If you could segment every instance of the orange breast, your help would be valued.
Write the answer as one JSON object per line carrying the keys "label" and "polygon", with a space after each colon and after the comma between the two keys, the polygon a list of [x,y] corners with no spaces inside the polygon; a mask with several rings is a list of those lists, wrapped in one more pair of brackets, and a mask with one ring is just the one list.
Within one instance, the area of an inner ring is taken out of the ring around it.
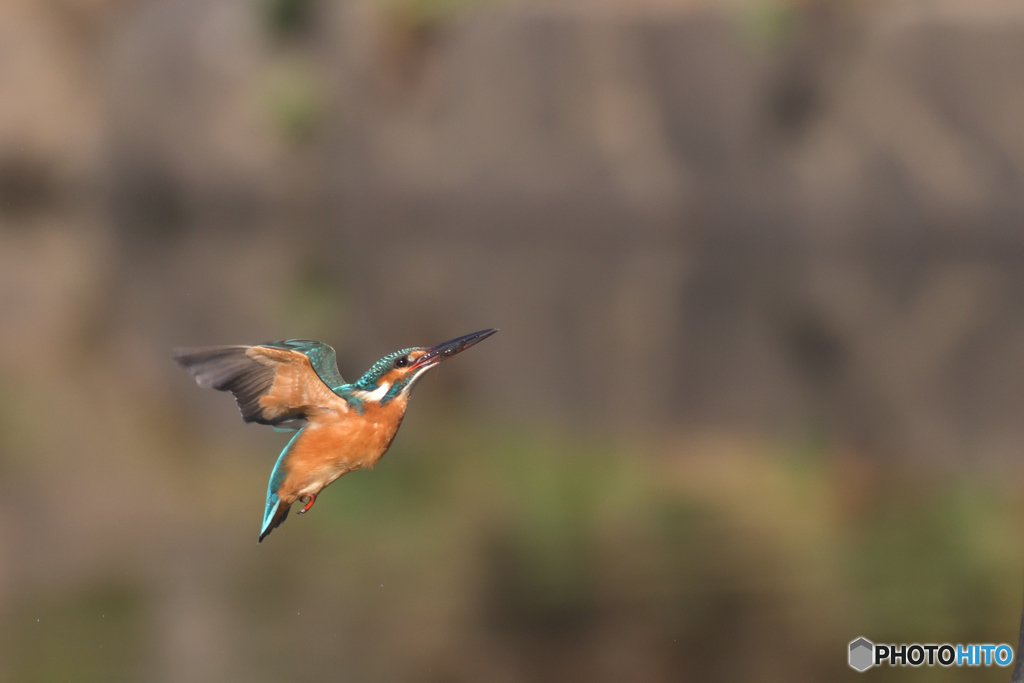
{"label": "orange breast", "polygon": [[288,504],[305,495],[316,495],[323,488],[347,472],[373,466],[388,449],[404,416],[407,401],[399,397],[382,407],[369,404],[361,416],[355,410],[331,419],[312,420],[291,446],[284,465],[288,473],[277,494]]}

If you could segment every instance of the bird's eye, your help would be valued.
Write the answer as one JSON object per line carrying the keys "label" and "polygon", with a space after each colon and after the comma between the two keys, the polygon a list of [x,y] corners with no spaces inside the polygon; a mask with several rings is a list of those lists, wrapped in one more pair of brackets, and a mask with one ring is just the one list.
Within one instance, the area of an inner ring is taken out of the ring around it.
{"label": "bird's eye", "polygon": [[395,360],[395,366],[400,368],[408,365],[409,361],[407,356],[403,356]]}

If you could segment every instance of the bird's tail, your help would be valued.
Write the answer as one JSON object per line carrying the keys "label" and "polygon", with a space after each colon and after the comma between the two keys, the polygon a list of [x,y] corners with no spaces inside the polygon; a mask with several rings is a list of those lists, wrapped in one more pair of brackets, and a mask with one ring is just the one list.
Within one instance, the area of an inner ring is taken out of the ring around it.
{"label": "bird's tail", "polygon": [[[257,543],[261,543],[267,535],[285,521],[292,504],[285,504],[278,498],[275,503],[268,509],[265,518],[263,527]],[[277,498],[276,493],[273,498]]]}

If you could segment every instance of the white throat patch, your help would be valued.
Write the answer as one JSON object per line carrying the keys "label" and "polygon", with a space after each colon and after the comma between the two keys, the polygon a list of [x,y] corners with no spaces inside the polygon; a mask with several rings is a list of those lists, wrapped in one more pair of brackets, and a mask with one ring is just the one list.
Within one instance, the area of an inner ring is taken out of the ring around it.
{"label": "white throat patch", "polygon": [[370,392],[362,391],[354,392],[360,399],[378,402],[382,400],[390,388],[390,383],[386,382],[382,382],[377,388]]}

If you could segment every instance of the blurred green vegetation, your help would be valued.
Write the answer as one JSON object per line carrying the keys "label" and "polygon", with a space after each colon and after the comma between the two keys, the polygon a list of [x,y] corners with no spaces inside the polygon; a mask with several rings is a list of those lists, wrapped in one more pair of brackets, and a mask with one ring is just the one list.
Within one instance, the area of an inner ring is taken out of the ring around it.
{"label": "blurred green vegetation", "polygon": [[268,29],[275,35],[279,37],[290,36],[308,29],[311,21],[316,0],[260,0],[259,6]]}
{"label": "blurred green vegetation", "polygon": [[740,5],[737,18],[741,34],[754,43],[777,48],[790,47],[802,28],[802,3],[797,3],[787,0],[754,0]]}
{"label": "blurred green vegetation", "polygon": [[[265,24],[272,35],[279,38],[287,38],[302,34],[310,28],[319,5],[325,4],[325,0],[259,0],[259,7]],[[375,0],[386,10],[396,15],[405,17],[413,23],[420,26],[432,25],[452,19],[460,13],[487,1],[492,2],[496,0]]]}
{"label": "blurred green vegetation", "polygon": [[314,137],[323,115],[324,105],[324,87],[319,76],[309,62],[295,55],[277,59],[265,76],[264,94],[267,110],[278,132],[288,141],[297,144],[309,142]]}
{"label": "blurred green vegetation", "polygon": [[[884,462],[834,446],[813,434],[782,442],[715,434],[689,437],[581,434],[529,424],[487,423],[426,396],[444,385],[426,383],[393,447],[374,471],[353,473],[330,487],[307,516],[294,515],[261,545],[254,544],[266,477],[285,436],[237,425],[200,440],[200,426],[125,406],[123,397],[85,407],[67,423],[83,453],[110,442],[108,432],[74,427],[105,412],[134,418],[103,421],[118,432],[114,469],[90,455],[69,482],[113,475],[142,494],[105,524],[103,512],[68,538],[107,549],[81,566],[72,554],[57,567],[9,558],[8,565],[28,567],[3,573],[13,591],[4,616],[0,654],[11,681],[143,680],[166,664],[169,625],[182,609],[187,622],[220,624],[207,635],[236,680],[263,681],[344,674],[351,681],[616,680],[790,681],[855,680],[846,663],[846,643],[862,635],[879,642],[1015,642],[1024,564],[1024,493],[1013,479]],[[6,426],[0,443],[30,442],[39,457],[12,474],[29,492],[52,480],[65,461],[46,454],[64,447],[60,433],[19,433]],[[1007,669],[874,669],[877,680],[1006,680]]]}
{"label": "blurred green vegetation", "polygon": [[461,13],[469,10],[486,2],[494,2],[498,0],[377,0],[395,14],[405,17],[411,24],[422,27],[433,26],[455,18]]}
{"label": "blurred green vegetation", "polygon": [[[967,480],[959,476],[895,470],[823,449],[810,460],[806,449],[724,439],[644,448],[522,429],[493,428],[436,429],[420,423],[401,435],[376,472],[349,475],[318,501],[315,514],[290,522],[268,541],[302,553],[302,564],[280,563],[267,581],[263,560],[248,569],[254,575],[238,598],[260,623],[279,622],[303,597],[252,600],[285,587],[323,597],[370,624],[357,651],[374,652],[373,641],[403,643],[399,622],[427,623],[441,635],[423,661],[455,661],[474,648],[507,652],[525,680],[564,680],[565,671],[589,680],[614,680],[615,656],[642,658],[651,673],[636,680],[834,680],[855,674],[845,666],[845,644],[862,634],[879,642],[1013,642],[1020,605],[1024,546],[1017,531],[1024,522],[1024,497],[1004,482]],[[1005,680],[1007,670],[936,669],[884,669],[871,672],[878,680]],[[441,680],[475,680],[456,663]],[[607,654],[608,639],[627,644],[628,653]],[[296,656],[291,646],[281,646],[267,661]],[[416,670],[407,651],[394,656]],[[311,623],[331,617],[310,614]]]}

